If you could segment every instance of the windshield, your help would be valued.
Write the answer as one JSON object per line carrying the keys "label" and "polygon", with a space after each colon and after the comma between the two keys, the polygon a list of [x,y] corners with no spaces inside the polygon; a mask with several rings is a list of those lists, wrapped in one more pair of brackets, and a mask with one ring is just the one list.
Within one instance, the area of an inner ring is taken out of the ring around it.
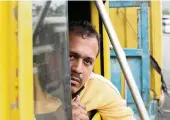
{"label": "windshield", "polygon": [[71,119],[71,112],[70,108],[71,103],[70,102],[71,100],[69,76],[68,52],[67,29],[68,24],[67,19],[67,1],[33,1],[32,11],[33,23],[33,47],[34,79],[34,90],[35,116],[37,120],[67,120]]}

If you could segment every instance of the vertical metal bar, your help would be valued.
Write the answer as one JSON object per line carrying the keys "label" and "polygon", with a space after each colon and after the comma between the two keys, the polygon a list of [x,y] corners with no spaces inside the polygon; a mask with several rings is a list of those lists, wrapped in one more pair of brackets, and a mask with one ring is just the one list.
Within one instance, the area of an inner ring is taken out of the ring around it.
{"label": "vertical metal bar", "polygon": [[9,50],[8,46],[9,40],[9,36],[8,32],[9,26],[8,21],[9,23],[9,2],[7,2],[1,1],[0,4],[0,120],[10,120],[10,106],[9,101],[10,103],[9,94],[9,66],[8,64],[9,60],[8,56]]}
{"label": "vertical metal bar", "polygon": [[[103,24],[102,23],[103,31],[103,45],[104,53],[103,51],[104,57],[104,77],[106,77],[109,81],[111,76],[110,74],[111,73],[107,71],[110,71],[110,50],[109,45],[110,47],[110,42],[105,28]],[[105,3],[105,7],[109,13],[109,4],[108,3],[110,2],[106,1]]]}
{"label": "vertical metal bar", "polygon": [[148,4],[147,2],[143,2],[141,6],[141,26],[142,24],[141,29],[141,38],[142,54],[142,97],[144,101],[149,102],[149,97],[150,85],[149,78],[150,72],[147,70],[150,70],[149,51],[149,47],[148,32]]}
{"label": "vertical metal bar", "polygon": [[121,72],[121,89],[122,87],[121,92],[122,98],[127,99],[127,86],[125,82],[125,78],[124,77],[123,72]]}
{"label": "vertical metal bar", "polygon": [[118,40],[118,38],[113,27],[110,19],[104,6],[102,2],[102,0],[98,0],[96,1],[95,1],[97,9],[98,7],[98,12],[99,12],[102,18],[104,24],[106,28],[107,32],[109,36],[114,49],[119,62],[121,67],[123,71],[128,85],[133,97],[138,110],[140,116],[142,120],[149,120],[149,118],[148,114],[144,105],[144,103],[141,97],[138,89],[132,74],[130,68],[126,59],[124,51],[122,49]]}
{"label": "vertical metal bar", "polygon": [[[91,15],[91,21],[93,25],[95,25],[97,32],[99,32],[99,15],[95,6],[95,4],[93,0],[91,3],[90,1]],[[99,54],[96,60],[94,67],[94,72],[100,74],[101,74],[101,67],[100,63],[101,63],[100,59],[101,55]]]}
{"label": "vertical metal bar", "polygon": [[[63,42],[64,42],[64,43],[62,47],[65,48],[63,54],[63,61],[65,62],[62,62],[65,67],[63,70],[65,71],[63,72],[65,77],[64,78],[64,86],[65,84],[64,88],[64,92],[65,98],[64,96],[66,105],[65,107],[66,107],[65,109],[67,117],[68,120],[72,120],[72,113],[71,98],[72,100],[70,92],[71,91],[70,88],[70,83],[71,85],[70,80],[70,73],[69,58],[69,45],[68,36],[67,35],[65,39]],[[66,19],[67,17],[66,25],[68,25],[68,2],[65,2],[66,8],[65,7],[66,11]],[[66,34],[68,35],[68,31],[66,31]]]}
{"label": "vertical metal bar", "polygon": [[[151,2],[149,9],[150,7],[150,20],[149,18],[150,22],[150,51],[152,56],[156,59],[160,66],[162,66],[162,4],[161,6],[162,1],[160,0],[156,1],[151,1],[150,4]],[[158,100],[159,98],[160,100],[161,94],[162,91],[160,90],[161,88],[161,78],[159,74],[155,71],[153,67],[151,67],[151,84],[152,82],[151,86],[151,90],[152,88],[155,92]]]}
{"label": "vertical metal bar", "polygon": [[34,120],[34,115],[33,92],[33,53],[32,34],[32,1],[19,1],[18,4],[18,40],[19,58],[19,102],[20,116],[20,120]]}
{"label": "vertical metal bar", "polygon": [[8,31],[9,39],[8,47],[10,48],[9,51],[10,62],[8,63],[9,65],[10,73],[9,78],[10,86],[9,84],[10,92],[10,99],[11,113],[10,119],[17,120],[19,120],[19,115],[18,98],[18,77],[17,73],[18,69],[18,51],[17,40],[18,42],[17,35],[17,17],[17,5],[18,1],[16,0],[8,2],[10,3],[10,22],[8,23],[10,27]]}

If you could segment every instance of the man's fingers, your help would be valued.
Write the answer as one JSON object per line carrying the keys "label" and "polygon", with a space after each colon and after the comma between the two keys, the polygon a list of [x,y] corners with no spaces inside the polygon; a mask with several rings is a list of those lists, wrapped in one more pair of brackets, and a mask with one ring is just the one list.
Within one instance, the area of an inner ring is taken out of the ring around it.
{"label": "man's fingers", "polygon": [[74,105],[77,105],[83,109],[86,110],[86,106],[80,102],[80,97],[78,95],[72,103],[74,103]]}
{"label": "man's fingers", "polygon": [[72,107],[79,107],[85,110],[86,110],[86,106],[84,104],[77,102],[72,102]]}
{"label": "man's fingers", "polygon": [[78,94],[75,99],[72,101],[76,102],[80,102],[80,96]]}
{"label": "man's fingers", "polygon": [[80,103],[78,103],[79,107],[80,107],[85,110],[86,110],[86,106],[84,104]]}
{"label": "man's fingers", "polygon": [[72,109],[78,109],[84,111],[86,111],[86,106],[85,105],[80,103],[72,102]]}
{"label": "man's fingers", "polygon": [[74,102],[72,102],[72,109],[79,109],[79,107],[80,107],[78,103]]}
{"label": "man's fingers", "polygon": [[87,111],[81,108],[80,111],[81,114],[88,115]]}
{"label": "man's fingers", "polygon": [[79,114],[78,118],[81,120],[89,120],[89,117],[88,116],[83,114]]}
{"label": "man's fingers", "polygon": [[79,102],[72,102],[72,112],[73,120],[89,120],[88,113],[87,113],[85,105],[84,105]]}
{"label": "man's fingers", "polygon": [[73,117],[73,120],[89,120],[89,117],[85,115],[80,115]]}

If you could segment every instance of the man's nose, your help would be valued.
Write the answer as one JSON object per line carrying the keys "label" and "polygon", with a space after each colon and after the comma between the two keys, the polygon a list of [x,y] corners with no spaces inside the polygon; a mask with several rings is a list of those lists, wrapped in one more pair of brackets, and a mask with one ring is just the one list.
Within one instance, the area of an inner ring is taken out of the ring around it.
{"label": "man's nose", "polygon": [[83,62],[80,58],[79,60],[77,60],[75,64],[72,66],[72,70],[77,73],[80,74],[84,73],[83,72]]}

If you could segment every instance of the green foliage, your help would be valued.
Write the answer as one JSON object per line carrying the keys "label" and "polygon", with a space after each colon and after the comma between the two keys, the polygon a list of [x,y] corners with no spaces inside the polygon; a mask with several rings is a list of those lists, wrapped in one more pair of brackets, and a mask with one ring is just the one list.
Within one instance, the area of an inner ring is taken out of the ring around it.
{"label": "green foliage", "polygon": [[170,15],[170,10],[168,9],[163,9],[163,14],[166,15]]}

